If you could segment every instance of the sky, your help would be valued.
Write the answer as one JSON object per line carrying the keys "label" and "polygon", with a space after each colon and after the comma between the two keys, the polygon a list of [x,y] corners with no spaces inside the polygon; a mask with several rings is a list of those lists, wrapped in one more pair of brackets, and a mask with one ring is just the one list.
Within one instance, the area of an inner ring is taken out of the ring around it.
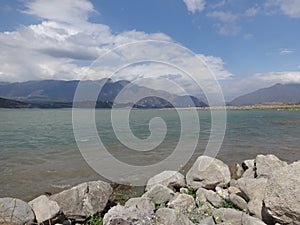
{"label": "sky", "polygon": [[[230,100],[240,95],[278,83],[285,83],[300,82],[300,0],[150,0],[26,0],[0,0],[0,82],[19,82],[31,80],[50,79],[61,79],[65,80],[80,79],[97,79],[104,78],[113,69],[108,66],[101,73],[91,66],[99,57],[118,46],[138,41],[149,40],[165,41],[178,44],[190,50],[208,66],[221,86],[226,100]],[[160,89],[165,87],[158,84],[161,78],[177,79],[177,83],[185,88],[186,80],[181,73],[158,63],[134,65],[120,73],[120,77],[131,79],[156,77],[152,81],[144,80],[143,84]],[[152,51],[169,58],[175,54],[158,51],[158,47],[143,45],[130,50],[128,54],[147,54]],[[185,63],[191,67],[195,67],[192,60]],[[195,76],[205,76],[201,72]],[[200,62],[198,69],[203,67]],[[196,90],[191,91],[194,95]]]}

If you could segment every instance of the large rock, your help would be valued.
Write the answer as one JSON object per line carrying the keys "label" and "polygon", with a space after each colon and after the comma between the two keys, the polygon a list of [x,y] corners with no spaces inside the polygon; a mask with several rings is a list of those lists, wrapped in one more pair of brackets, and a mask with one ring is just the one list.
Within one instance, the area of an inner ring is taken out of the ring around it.
{"label": "large rock", "polygon": [[125,204],[125,206],[129,207],[133,207],[139,209],[139,210],[143,210],[149,213],[154,212],[155,208],[155,204],[148,198],[145,198],[140,197],[136,198],[132,198],[128,200]]}
{"label": "large rock", "polygon": [[215,223],[212,217],[213,216],[210,216],[204,219],[199,222],[199,225],[215,225]]}
{"label": "large rock", "polygon": [[216,223],[216,224],[227,223],[225,224],[238,225],[242,225],[242,217],[243,213],[234,209],[226,208],[221,208],[213,211],[213,216]]}
{"label": "large rock", "polygon": [[35,220],[35,216],[30,206],[25,202],[21,200],[13,198],[0,198],[0,224],[22,225],[26,224],[29,225],[33,224],[34,220]]}
{"label": "large rock", "polygon": [[173,209],[165,208],[161,208],[157,210],[156,215],[156,224],[161,225],[193,225],[193,223],[183,214]]}
{"label": "large rock", "polygon": [[267,225],[264,222],[257,218],[250,216],[247,214],[243,214],[242,217],[242,225]]}
{"label": "large rock", "polygon": [[273,171],[281,168],[287,165],[287,163],[279,159],[274,155],[257,155],[256,159],[255,160],[255,176],[258,177],[268,177]]}
{"label": "large rock", "polygon": [[196,206],[195,201],[193,197],[187,194],[179,194],[175,196],[168,204],[169,207],[174,209],[179,210],[182,212],[191,212]]}
{"label": "large rock", "polygon": [[163,204],[170,201],[170,199],[174,197],[175,195],[175,193],[170,189],[165,186],[158,184],[151,188],[148,192],[144,193],[142,197],[149,198],[153,203],[158,204]]}
{"label": "large rock", "polygon": [[271,174],[267,183],[266,188],[264,199],[264,212],[266,213],[266,217],[268,217],[272,219],[274,223],[276,222],[284,224],[288,224],[299,225],[300,223],[300,161],[281,168],[275,171]]}
{"label": "large rock", "polygon": [[229,168],[226,164],[219,160],[206,156],[200,156],[196,161],[188,172],[186,176],[186,179],[188,186],[194,189],[197,189],[201,187],[213,190],[217,186],[223,186],[227,185],[230,181],[231,177]]}
{"label": "large rock", "polygon": [[262,200],[264,196],[267,180],[268,179],[262,178],[257,179],[253,178],[242,178],[237,181],[238,187],[241,191],[243,195],[243,197],[248,198],[245,200],[250,200],[255,198],[260,199]]}
{"label": "large rock", "polygon": [[251,199],[248,203],[248,209],[249,213],[255,217],[260,218],[258,219],[262,219],[262,213],[263,203],[263,199],[259,198],[253,198],[255,199]]}
{"label": "large rock", "polygon": [[211,190],[207,190],[203,188],[199,188],[196,193],[196,202],[198,205],[202,205],[204,203],[208,201],[211,204],[215,207],[219,207],[225,202],[221,195]]}
{"label": "large rock", "polygon": [[205,196],[208,202],[209,202],[215,207],[221,207],[222,205],[225,201],[215,192],[211,190],[208,190],[205,192]]}
{"label": "large rock", "polygon": [[154,220],[153,219],[154,215],[148,213],[144,210],[141,210],[135,207],[127,207],[119,205],[112,207],[104,216],[103,221],[103,225],[142,225],[140,224],[146,225],[150,225],[154,224]]}
{"label": "large rock", "polygon": [[230,194],[229,197],[229,201],[232,203],[241,210],[245,212],[249,211],[248,210],[248,206],[246,201],[241,197],[235,194]]}
{"label": "large rock", "polygon": [[105,207],[113,190],[111,186],[107,183],[102,181],[94,181],[83,183],[72,188],[61,192],[57,194],[50,196],[49,199],[57,202],[64,214],[70,219],[74,219],[79,221],[84,219],[97,213],[101,213]]}
{"label": "large rock", "polygon": [[200,205],[207,201],[206,196],[206,194],[207,190],[203,188],[199,188],[196,193],[196,202],[199,206]]}
{"label": "large rock", "polygon": [[[47,222],[51,221],[51,225],[52,223],[56,223],[63,222],[63,218],[64,219],[62,215],[60,215],[60,208],[56,201],[49,200],[49,198],[47,196],[43,195],[36,198],[28,203],[31,207],[33,210],[36,217],[37,222],[40,223]],[[59,218],[60,216],[61,218],[61,219]]]}
{"label": "large rock", "polygon": [[161,173],[156,175],[148,180],[146,188],[146,191],[148,191],[154,186],[158,184],[160,184],[168,187],[172,189],[178,190],[182,187],[186,186],[185,177],[180,173],[176,171],[165,171]]}

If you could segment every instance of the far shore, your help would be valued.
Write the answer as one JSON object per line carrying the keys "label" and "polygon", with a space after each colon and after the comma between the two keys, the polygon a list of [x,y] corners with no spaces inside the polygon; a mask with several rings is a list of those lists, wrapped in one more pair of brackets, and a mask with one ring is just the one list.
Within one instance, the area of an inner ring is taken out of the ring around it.
{"label": "far shore", "polygon": [[201,107],[196,107],[176,108],[165,108],[161,110],[181,110],[190,110],[194,109],[199,110],[300,110],[300,104],[257,104],[255,105],[234,106],[221,106]]}

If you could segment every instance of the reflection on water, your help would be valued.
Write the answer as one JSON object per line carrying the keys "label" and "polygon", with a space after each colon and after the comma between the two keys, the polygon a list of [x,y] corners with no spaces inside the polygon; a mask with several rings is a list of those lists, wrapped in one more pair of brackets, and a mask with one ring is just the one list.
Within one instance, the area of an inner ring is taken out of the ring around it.
{"label": "reflection on water", "polygon": [[[72,113],[70,109],[61,109],[57,110],[0,110],[0,122],[1,126],[0,133],[0,197],[13,196],[28,200],[45,192],[55,192],[81,182],[90,180],[103,179],[92,170],[84,161],[78,149],[73,135],[72,124]],[[290,162],[300,159],[299,141],[300,131],[300,111],[282,111],[254,110],[252,111],[227,111],[228,120],[225,138],[221,149],[217,157],[228,163],[240,162],[245,159],[253,158],[258,154],[274,154],[284,160]],[[136,137],[143,139],[148,137],[150,133],[149,126],[149,120],[154,117],[161,117],[167,125],[167,132],[164,142],[158,147],[151,151],[137,152],[127,148],[118,141],[111,126],[109,110],[96,110],[96,122],[99,135],[106,147],[118,160],[135,165],[149,165],[167,158],[173,151],[177,144],[180,137],[180,120],[175,110],[134,110],[131,115],[130,125],[133,133]],[[192,133],[185,134],[191,139],[199,135],[199,142],[194,155],[183,170],[186,170],[205,149],[210,132],[210,113],[206,111],[199,111],[201,129],[200,134]],[[93,137],[79,141],[87,144]]]}

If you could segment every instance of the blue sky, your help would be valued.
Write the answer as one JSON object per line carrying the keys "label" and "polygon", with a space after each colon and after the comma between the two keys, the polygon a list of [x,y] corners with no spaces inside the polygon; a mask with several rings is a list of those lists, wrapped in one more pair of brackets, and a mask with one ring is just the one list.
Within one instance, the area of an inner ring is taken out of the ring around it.
{"label": "blue sky", "polygon": [[[152,39],[176,42],[188,48],[200,56],[211,67],[222,87],[226,99],[231,99],[241,94],[278,83],[300,82],[300,0],[195,0],[117,0],[52,0],[0,0],[0,81],[7,81],[11,82],[41,79],[82,79],[82,71],[101,54],[109,49],[121,44],[138,40]],[[84,78],[96,79],[91,73]]]}

